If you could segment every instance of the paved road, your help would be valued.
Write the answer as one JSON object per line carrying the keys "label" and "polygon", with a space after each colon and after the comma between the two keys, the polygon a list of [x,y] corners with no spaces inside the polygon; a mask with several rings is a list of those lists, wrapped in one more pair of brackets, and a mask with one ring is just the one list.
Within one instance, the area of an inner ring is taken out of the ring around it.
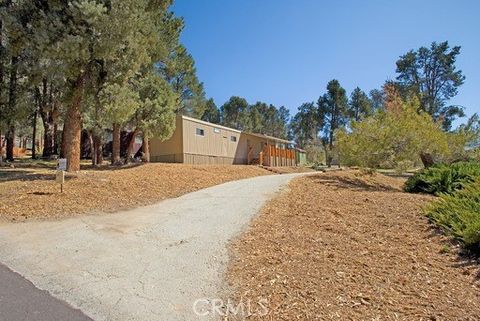
{"label": "paved road", "polygon": [[[94,320],[147,320],[151,321],[188,320],[200,321],[218,319],[211,313],[205,316],[196,315],[191,307],[196,300],[221,298],[225,290],[223,280],[225,267],[228,261],[227,242],[244,228],[269,197],[286,185],[288,181],[299,174],[264,176],[227,183],[161,202],[155,205],[108,215],[79,217],[55,222],[36,222],[0,225],[0,261],[19,273],[38,287],[47,291],[56,297],[79,309]],[[198,312],[209,312],[209,301],[200,301]],[[14,313],[11,307],[1,305],[0,313]],[[8,321],[24,320],[19,316]],[[57,320],[53,318],[37,319],[44,321]]]}
{"label": "paved road", "polygon": [[71,307],[50,295],[48,292],[37,289],[33,284],[18,274],[12,271],[0,263],[0,321],[39,321],[43,320],[47,321],[91,321],[91,319],[84,315],[82,312]]}

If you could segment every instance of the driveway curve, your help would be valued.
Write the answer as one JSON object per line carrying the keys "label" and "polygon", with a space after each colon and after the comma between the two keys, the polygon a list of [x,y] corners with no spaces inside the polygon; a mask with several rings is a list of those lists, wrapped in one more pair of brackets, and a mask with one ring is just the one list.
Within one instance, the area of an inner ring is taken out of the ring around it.
{"label": "driveway curve", "polygon": [[85,216],[58,221],[32,222],[0,225],[0,261],[29,280],[37,287],[68,303],[95,320],[216,320],[214,314],[196,315],[192,307],[196,300],[222,298],[224,273],[228,258],[227,244],[229,240],[240,232],[266,201],[285,186],[292,178],[301,174],[263,176],[222,184],[149,206],[107,215]]}

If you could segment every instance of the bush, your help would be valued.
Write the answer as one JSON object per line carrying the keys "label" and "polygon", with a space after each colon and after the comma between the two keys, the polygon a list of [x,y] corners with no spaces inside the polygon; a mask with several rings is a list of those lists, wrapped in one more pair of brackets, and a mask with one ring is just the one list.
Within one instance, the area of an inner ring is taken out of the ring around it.
{"label": "bush", "polygon": [[428,205],[425,209],[428,217],[435,223],[442,227],[445,231],[464,243],[466,247],[480,254],[480,178],[474,182],[466,185],[460,190],[456,191],[451,194],[444,194],[437,200]]}
{"label": "bush", "polygon": [[325,153],[322,147],[317,145],[311,144],[307,144],[304,148],[306,152],[306,158],[308,163],[317,163],[315,162],[325,163]]}
{"label": "bush", "polygon": [[430,115],[418,111],[420,107],[418,100],[415,99],[406,103],[399,102],[399,106],[394,110],[390,109],[379,111],[373,115],[357,122],[352,122],[349,130],[341,129],[336,132],[336,148],[342,165],[375,168],[395,168],[404,166],[406,160],[414,164],[421,164],[420,153],[429,153],[436,159],[443,159],[442,155],[449,154],[448,135],[442,130],[440,124],[434,121]]}
{"label": "bush", "polygon": [[409,160],[403,160],[405,161],[400,161],[396,164],[395,169],[395,170],[397,174],[401,174],[405,173],[410,169],[414,168],[415,165],[414,162],[413,162]]}
{"label": "bush", "polygon": [[470,183],[480,176],[480,162],[459,162],[449,165],[441,164],[421,171],[408,179],[405,185],[405,189],[407,192],[418,193],[420,192],[438,195],[442,193],[450,194],[464,187],[464,185]]}
{"label": "bush", "polygon": [[324,171],[325,164],[321,162],[316,162],[310,167],[313,169],[317,171]]}

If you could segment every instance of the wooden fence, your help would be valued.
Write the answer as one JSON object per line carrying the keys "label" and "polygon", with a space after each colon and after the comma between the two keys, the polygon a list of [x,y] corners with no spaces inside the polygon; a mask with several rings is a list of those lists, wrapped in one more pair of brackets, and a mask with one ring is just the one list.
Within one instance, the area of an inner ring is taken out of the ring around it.
{"label": "wooden fence", "polygon": [[296,166],[295,150],[289,149],[283,149],[270,145],[266,145],[260,153],[259,156],[259,164],[266,166]]}

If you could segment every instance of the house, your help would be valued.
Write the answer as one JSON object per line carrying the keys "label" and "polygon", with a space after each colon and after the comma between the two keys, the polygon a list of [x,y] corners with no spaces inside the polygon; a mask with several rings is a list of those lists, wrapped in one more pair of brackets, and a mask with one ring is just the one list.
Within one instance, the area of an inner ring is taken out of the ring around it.
{"label": "house", "polygon": [[176,128],[172,136],[167,140],[163,141],[154,138],[150,140],[150,161],[155,162],[165,162],[195,164],[258,164],[266,166],[298,166],[298,161],[297,151],[292,146],[292,142],[282,139],[261,134],[245,132],[193,118],[181,115],[176,118]]}

